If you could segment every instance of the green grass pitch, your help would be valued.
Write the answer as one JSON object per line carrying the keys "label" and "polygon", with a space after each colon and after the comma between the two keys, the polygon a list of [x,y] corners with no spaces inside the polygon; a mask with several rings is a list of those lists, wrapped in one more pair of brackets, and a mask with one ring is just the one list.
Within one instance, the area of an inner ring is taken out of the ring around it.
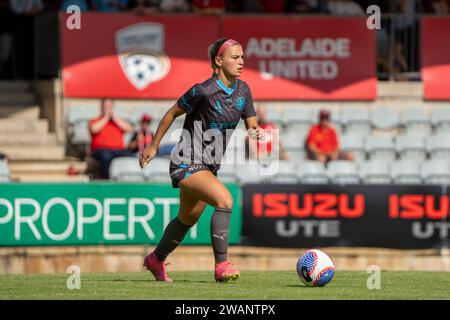
{"label": "green grass pitch", "polygon": [[359,299],[450,299],[450,272],[403,272],[381,271],[381,289],[368,290],[366,282],[370,274],[363,272],[353,272],[337,271],[333,279],[327,286],[320,288],[311,288],[303,286],[295,272],[242,272],[241,277],[236,282],[223,284],[214,282],[212,272],[168,272],[174,280],[172,284],[167,283],[155,282],[149,271],[140,273],[97,273],[81,274],[81,288],[69,290],[66,285],[69,274],[0,275],[0,299],[142,299],[187,300],[250,299],[254,300],[265,299]]}

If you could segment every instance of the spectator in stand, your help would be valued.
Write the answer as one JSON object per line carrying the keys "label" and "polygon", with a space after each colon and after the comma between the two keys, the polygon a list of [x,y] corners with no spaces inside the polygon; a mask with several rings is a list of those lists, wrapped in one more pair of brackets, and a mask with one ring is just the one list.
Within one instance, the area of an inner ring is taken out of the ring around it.
{"label": "spectator in stand", "polygon": [[92,7],[90,1],[86,0],[63,0],[61,4],[60,10],[66,12],[67,12],[67,8],[70,6],[75,5],[79,7],[81,12],[86,12],[90,10],[91,10]]}
{"label": "spectator in stand", "polygon": [[193,0],[192,3],[192,7],[194,12],[197,13],[204,15],[221,15],[225,13],[226,9],[226,4],[225,0]]}
{"label": "spectator in stand", "polygon": [[93,8],[95,11],[106,12],[117,12],[124,11],[128,9],[128,0],[93,0]]}
{"label": "spectator in stand", "polygon": [[263,159],[270,158],[272,155],[274,150],[274,146],[279,146],[279,160],[289,160],[289,157],[282,143],[279,139],[279,134],[278,129],[275,123],[268,120],[267,117],[267,108],[263,105],[259,105],[256,110],[257,115],[257,119],[259,127],[264,130],[265,135],[265,139],[257,141],[253,139],[249,139],[246,136],[246,144],[248,145],[249,153],[249,158],[254,159]]}
{"label": "spectator in stand", "polygon": [[187,0],[161,0],[160,4],[159,5],[159,9],[164,12],[186,12],[190,11],[190,5]]}
{"label": "spectator in stand", "polygon": [[286,13],[302,13],[307,14],[312,13],[316,13],[320,11],[320,5],[319,0],[287,0],[286,3]]}
{"label": "spectator in stand", "polygon": [[372,5],[375,5],[379,7],[382,14],[384,13],[388,13],[390,9],[388,4],[388,0],[359,0],[354,2],[360,3],[359,4],[366,13],[368,7]]}
{"label": "spectator in stand", "polygon": [[308,157],[307,159],[320,161],[325,164],[333,160],[354,160],[353,154],[346,152],[341,152],[339,149],[339,141],[336,129],[331,125],[330,116],[330,112],[326,110],[321,110],[319,113],[319,123],[311,127],[308,134],[306,142],[306,146]]}
{"label": "spectator in stand", "polygon": [[135,132],[128,145],[128,149],[137,156],[142,152],[144,148],[148,146],[153,140],[154,136],[150,129],[150,125],[152,120],[151,116],[147,114],[144,114],[141,119],[141,125],[139,130]]}
{"label": "spectator in stand", "polygon": [[429,13],[439,15],[446,15],[450,14],[450,0],[423,0],[422,4],[423,4],[424,9],[425,13]]}
{"label": "spectator in stand", "polygon": [[91,149],[91,156],[100,163],[102,178],[107,179],[109,178],[109,165],[114,158],[125,156],[133,156],[133,153],[128,149],[124,149],[124,133],[132,132],[133,128],[127,121],[114,114],[113,107],[113,101],[110,99],[102,99],[101,112],[100,116],[89,121],[89,130],[92,136]]}
{"label": "spectator in stand", "polygon": [[330,14],[338,16],[347,16],[360,15],[364,15],[365,13],[362,8],[359,4],[353,1],[349,0],[330,0],[328,3],[327,9]]}
{"label": "spectator in stand", "polygon": [[135,13],[139,15],[146,15],[153,14],[159,12],[159,6],[158,8],[159,1],[157,0],[130,0],[128,8],[132,11],[131,12]]}

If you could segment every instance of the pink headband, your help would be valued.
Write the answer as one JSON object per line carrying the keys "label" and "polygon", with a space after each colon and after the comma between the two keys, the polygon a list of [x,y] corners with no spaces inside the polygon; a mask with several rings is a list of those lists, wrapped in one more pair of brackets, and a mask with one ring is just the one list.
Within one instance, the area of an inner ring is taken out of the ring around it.
{"label": "pink headband", "polygon": [[216,56],[218,56],[222,55],[225,50],[229,47],[236,44],[240,44],[238,42],[232,39],[229,39],[223,43],[220,47]]}

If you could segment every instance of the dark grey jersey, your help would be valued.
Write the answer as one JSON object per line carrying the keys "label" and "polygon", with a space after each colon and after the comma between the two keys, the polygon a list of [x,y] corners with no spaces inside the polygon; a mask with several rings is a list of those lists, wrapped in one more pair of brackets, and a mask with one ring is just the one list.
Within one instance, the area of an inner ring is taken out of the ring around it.
{"label": "dark grey jersey", "polygon": [[256,116],[250,89],[246,82],[236,79],[232,88],[228,89],[218,78],[214,76],[200,84],[196,84],[191,88],[177,101],[179,106],[186,110],[186,116],[181,137],[172,155],[172,161],[178,165],[182,162],[186,164],[192,163],[212,165],[215,170],[220,169],[220,163],[225,152],[226,146],[233,131],[241,119],[245,119],[251,117]]}

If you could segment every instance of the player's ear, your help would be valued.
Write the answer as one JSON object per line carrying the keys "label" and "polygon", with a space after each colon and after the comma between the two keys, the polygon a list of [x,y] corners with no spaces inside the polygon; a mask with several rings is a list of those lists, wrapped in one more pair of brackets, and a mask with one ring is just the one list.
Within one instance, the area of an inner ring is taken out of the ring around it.
{"label": "player's ear", "polygon": [[220,56],[216,56],[215,58],[215,62],[216,66],[222,67],[222,57]]}

